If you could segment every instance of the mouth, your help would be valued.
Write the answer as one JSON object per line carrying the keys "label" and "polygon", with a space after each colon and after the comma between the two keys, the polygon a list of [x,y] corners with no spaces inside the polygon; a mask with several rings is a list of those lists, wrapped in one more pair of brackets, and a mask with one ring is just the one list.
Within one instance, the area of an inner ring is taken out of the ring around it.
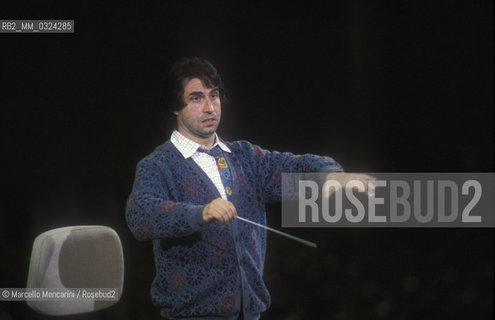
{"label": "mouth", "polygon": [[207,125],[212,125],[216,123],[217,121],[218,120],[214,117],[211,117],[207,118],[203,120],[202,119],[202,123],[206,124]]}

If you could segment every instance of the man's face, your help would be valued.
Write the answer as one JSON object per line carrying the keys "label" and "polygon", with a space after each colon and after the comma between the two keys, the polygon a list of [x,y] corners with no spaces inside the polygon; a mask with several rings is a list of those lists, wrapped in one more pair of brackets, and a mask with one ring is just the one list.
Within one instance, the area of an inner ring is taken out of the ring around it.
{"label": "man's face", "polygon": [[218,87],[207,88],[201,80],[197,78],[192,79],[184,81],[184,101],[186,105],[180,111],[176,111],[178,130],[183,135],[196,142],[203,143],[205,139],[211,138],[215,132],[219,124],[221,116],[221,105]]}

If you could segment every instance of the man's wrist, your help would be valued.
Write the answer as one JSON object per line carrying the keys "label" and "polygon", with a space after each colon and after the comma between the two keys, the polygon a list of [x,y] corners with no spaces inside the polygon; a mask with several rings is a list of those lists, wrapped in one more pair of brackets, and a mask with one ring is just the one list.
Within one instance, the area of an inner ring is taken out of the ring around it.
{"label": "man's wrist", "polygon": [[206,224],[206,222],[204,218],[204,215],[205,209],[207,205],[203,205],[202,207],[201,205],[201,210],[198,211],[197,216],[197,220],[199,225],[201,226],[205,224]]}

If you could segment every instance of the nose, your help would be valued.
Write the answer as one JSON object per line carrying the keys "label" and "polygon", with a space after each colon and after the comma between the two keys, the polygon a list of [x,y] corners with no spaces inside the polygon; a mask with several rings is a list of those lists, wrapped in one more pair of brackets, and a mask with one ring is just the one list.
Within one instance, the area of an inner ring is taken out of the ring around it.
{"label": "nose", "polygon": [[208,98],[206,98],[203,107],[203,112],[207,113],[211,113],[214,112],[214,109],[212,101]]}

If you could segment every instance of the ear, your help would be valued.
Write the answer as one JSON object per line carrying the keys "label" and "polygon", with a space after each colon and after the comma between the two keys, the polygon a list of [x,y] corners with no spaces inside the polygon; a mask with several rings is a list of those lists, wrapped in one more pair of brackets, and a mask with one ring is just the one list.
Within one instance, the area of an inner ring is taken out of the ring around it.
{"label": "ear", "polygon": [[178,116],[179,112],[177,111],[173,111],[173,114],[176,116]]}

